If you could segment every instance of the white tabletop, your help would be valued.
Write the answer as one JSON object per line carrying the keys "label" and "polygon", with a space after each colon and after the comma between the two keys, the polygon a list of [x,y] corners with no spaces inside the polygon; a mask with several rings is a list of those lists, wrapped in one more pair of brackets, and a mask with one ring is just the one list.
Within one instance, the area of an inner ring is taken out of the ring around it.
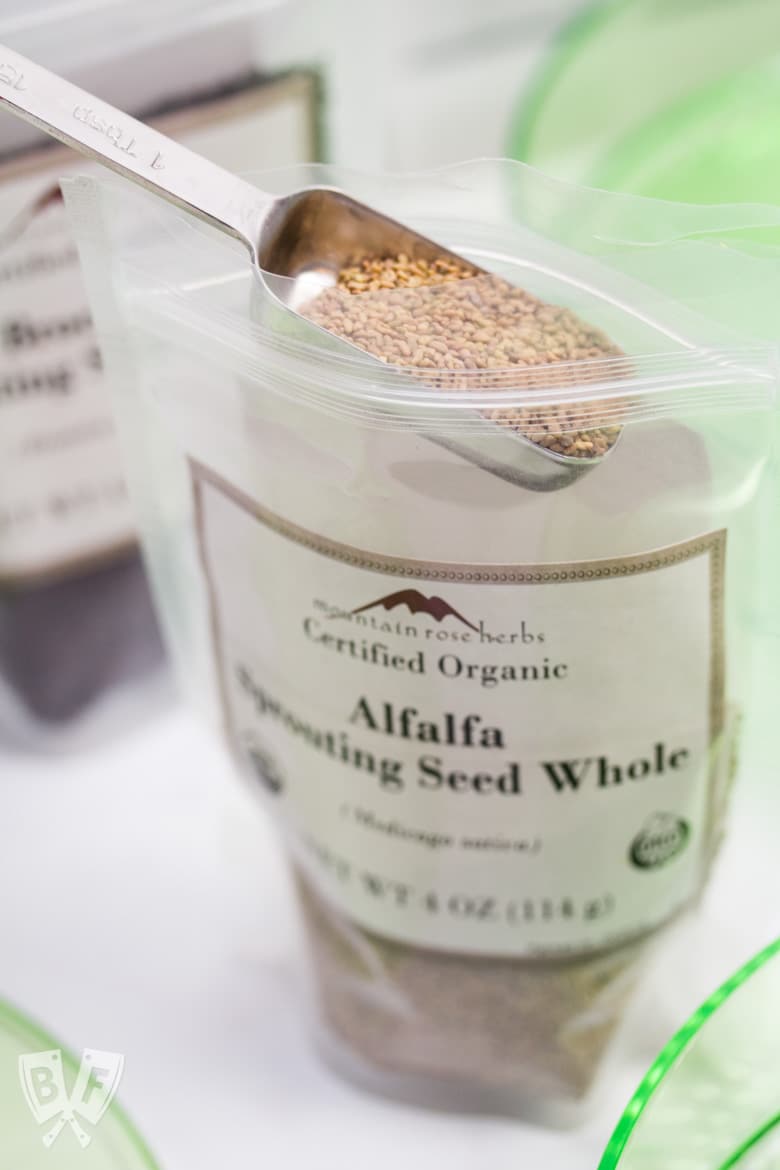
{"label": "white tabletop", "polygon": [[253,796],[234,780],[218,748],[185,710],[173,707],[105,749],[60,759],[0,754],[0,877],[5,895],[0,906],[0,992],[78,1052],[87,1046],[126,1054],[120,1097],[165,1170],[255,1167],[393,1170],[429,1166],[593,1170],[628,1096],[663,1043],[716,984],[780,931],[780,906],[768,893],[778,885],[769,811],[778,804],[762,766],[752,763],[736,794],[729,838],[699,912],[662,941],[617,1044],[599,1108],[582,1130],[560,1134],[505,1120],[438,1115],[384,1102],[342,1082],[322,1064],[310,1046],[298,977],[299,947],[291,895],[272,832]]}

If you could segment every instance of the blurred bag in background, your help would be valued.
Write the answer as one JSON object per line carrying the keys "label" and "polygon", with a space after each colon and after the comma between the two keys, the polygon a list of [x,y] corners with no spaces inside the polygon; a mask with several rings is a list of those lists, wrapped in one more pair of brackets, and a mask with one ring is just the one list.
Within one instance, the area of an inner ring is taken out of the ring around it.
{"label": "blurred bag in background", "polygon": [[[0,427],[0,737],[39,746],[83,745],[156,703],[165,683],[164,654],[139,552],[97,346],[58,182],[63,173],[84,173],[89,164],[32,127],[7,117],[0,124]],[[256,66],[252,20],[265,6],[261,0],[235,5],[160,0],[133,4],[27,5],[23,14],[0,10],[0,39],[123,108],[153,120],[159,128],[230,169],[305,161],[317,156],[314,78],[301,73],[270,79]],[[132,149],[116,127],[117,147]],[[76,115],[88,120],[93,112],[84,108]]]}

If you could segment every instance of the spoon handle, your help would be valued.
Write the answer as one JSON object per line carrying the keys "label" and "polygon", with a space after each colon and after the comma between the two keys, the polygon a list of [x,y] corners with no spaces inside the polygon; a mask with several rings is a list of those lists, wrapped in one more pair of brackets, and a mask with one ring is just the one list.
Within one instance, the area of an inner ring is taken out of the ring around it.
{"label": "spoon handle", "polygon": [[19,116],[60,141],[242,241],[256,260],[256,245],[262,223],[277,200],[243,180],[10,49],[0,43],[0,108]]}

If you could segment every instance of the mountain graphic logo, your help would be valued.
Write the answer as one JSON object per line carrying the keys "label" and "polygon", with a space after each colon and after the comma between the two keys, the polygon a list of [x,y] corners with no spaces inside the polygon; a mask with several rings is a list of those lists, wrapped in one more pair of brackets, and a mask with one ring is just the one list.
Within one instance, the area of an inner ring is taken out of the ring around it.
{"label": "mountain graphic logo", "polygon": [[398,591],[359,607],[351,611],[354,616],[374,608],[381,607],[388,611],[404,605],[408,608],[411,614],[426,613],[440,623],[447,617],[452,617],[471,629],[478,633],[480,629],[467,619],[444,600],[437,596],[427,597],[415,589],[408,589]]}

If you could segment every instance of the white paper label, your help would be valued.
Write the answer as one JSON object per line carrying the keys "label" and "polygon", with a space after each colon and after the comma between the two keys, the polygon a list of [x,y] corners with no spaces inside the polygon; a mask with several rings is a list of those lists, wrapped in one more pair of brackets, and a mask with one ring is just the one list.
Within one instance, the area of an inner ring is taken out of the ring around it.
{"label": "white paper label", "polygon": [[[38,165],[18,164],[22,174],[15,174],[13,159],[0,174],[0,225],[8,234],[0,253],[0,581],[28,581],[75,568],[79,562],[110,556],[117,548],[134,544],[134,524],[121,469],[121,460],[75,245],[64,207],[57,200],[59,178],[69,171],[83,171],[86,165],[73,154],[54,149],[41,151]],[[267,166],[306,159],[310,153],[310,86],[300,77],[274,84],[252,86],[239,93],[166,116],[156,122],[166,132],[229,169],[242,169],[248,161]],[[31,217],[19,234],[13,226],[18,215]],[[49,203],[30,215],[38,200],[48,197]]]}
{"label": "white paper label", "polygon": [[63,207],[57,204],[40,213],[19,240],[4,249],[0,258],[0,350],[3,356],[0,377],[0,576],[34,577],[55,565],[76,561],[106,548],[133,541],[132,519],[120,465],[108,399],[104,393],[99,356],[78,265],[78,257]]}
{"label": "white paper label", "polygon": [[603,945],[666,920],[697,892],[710,833],[711,748],[723,724],[723,531],[640,555],[588,562],[539,565],[426,563],[336,544],[273,515],[203,467],[193,464],[201,553],[210,591],[214,640],[228,732],[235,752],[290,828],[313,879],[352,919],[387,936],[430,947],[510,954],[545,953]]}

